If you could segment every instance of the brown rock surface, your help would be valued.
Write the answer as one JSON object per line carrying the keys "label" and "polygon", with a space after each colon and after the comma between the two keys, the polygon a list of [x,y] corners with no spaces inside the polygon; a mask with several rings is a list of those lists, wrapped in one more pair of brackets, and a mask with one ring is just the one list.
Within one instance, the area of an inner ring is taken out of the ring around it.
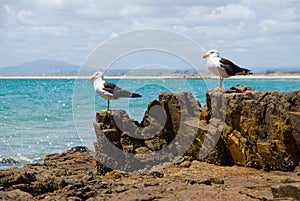
{"label": "brown rock surface", "polygon": [[300,112],[290,112],[289,115],[290,113],[290,118],[293,129],[293,135],[296,141],[297,147],[299,151],[300,149]]}
{"label": "brown rock surface", "polygon": [[[46,156],[43,164],[34,164],[26,165],[22,168],[12,168],[0,170],[0,190],[7,192],[5,193],[0,193],[1,196],[9,200],[16,200],[11,198],[6,193],[9,192],[13,193],[16,189],[29,194],[38,198],[41,195],[50,194],[61,189],[69,189],[69,195],[74,194],[87,186],[88,181],[92,179],[97,172],[95,169],[96,168],[96,164],[93,154],[91,152],[76,150],[69,150],[59,154],[52,154]],[[87,196],[84,192],[80,194],[83,198]],[[20,200],[26,200],[25,198]]]}
{"label": "brown rock surface", "polygon": [[22,191],[18,189],[13,189],[15,190],[7,191],[3,191],[1,192],[0,190],[0,200],[4,201],[8,200],[12,200],[16,201],[17,200],[30,201],[34,199],[32,195],[28,193]]}
{"label": "brown rock surface", "polygon": [[208,97],[217,94],[219,99],[225,97],[221,110],[219,116],[225,110],[225,126],[221,137],[225,142],[228,149],[233,160],[234,164],[240,165],[248,167],[261,168],[265,170],[275,170],[292,171],[299,163],[299,147],[294,136],[300,136],[296,121],[295,113],[300,111],[300,91],[285,92],[267,91],[256,91],[246,87],[234,87],[230,90],[226,90],[221,93],[218,89],[208,92]]}
{"label": "brown rock surface", "polygon": [[300,200],[300,182],[294,182],[286,181],[288,182],[277,186],[272,187],[272,191],[274,198],[288,197],[293,198],[296,200]]}
{"label": "brown rock surface", "polygon": [[178,156],[183,156],[189,148],[198,134],[198,128],[200,112],[200,103],[193,97],[191,93],[161,93],[158,100],[150,102],[141,124],[129,118],[126,112],[121,110],[100,112],[96,114],[96,121],[94,125],[97,138],[97,142],[95,142],[95,149],[99,172],[104,173],[113,169],[128,171],[134,171],[144,169],[172,161],[177,160]]}
{"label": "brown rock surface", "polygon": [[[282,194],[287,185],[294,186],[300,182],[299,176],[296,176],[296,172],[285,172],[275,171],[267,172],[249,168],[234,166],[230,167],[218,166],[204,162],[200,162],[196,160],[177,165],[173,165],[167,168],[159,170],[154,170],[147,173],[130,173],[114,170],[104,175],[97,173],[96,167],[96,163],[93,152],[84,152],[66,151],[59,154],[54,154],[47,156],[44,164],[38,165],[27,165],[22,168],[12,168],[0,170],[0,200],[10,201],[17,200],[23,201],[36,200],[50,201],[63,200],[159,200],[271,200],[275,200],[272,193],[278,192],[275,196],[290,196],[289,200],[292,200],[293,194]],[[282,190],[273,190],[278,187]],[[293,192],[297,192],[295,188]]]}
{"label": "brown rock surface", "polygon": [[129,118],[125,111],[111,111],[97,113],[96,121],[94,125],[97,137],[95,148],[99,171],[103,173],[115,169],[133,171],[150,167],[166,162],[175,161],[184,156],[185,160],[198,160],[220,165],[236,165],[267,170],[293,171],[299,163],[299,131],[300,91],[287,92],[265,91],[255,91],[248,87],[238,87],[229,90],[223,89],[217,89],[207,92],[207,103],[205,107],[201,107],[197,100],[189,93],[161,93],[158,100],[152,101],[149,105],[142,122],[139,123]]}

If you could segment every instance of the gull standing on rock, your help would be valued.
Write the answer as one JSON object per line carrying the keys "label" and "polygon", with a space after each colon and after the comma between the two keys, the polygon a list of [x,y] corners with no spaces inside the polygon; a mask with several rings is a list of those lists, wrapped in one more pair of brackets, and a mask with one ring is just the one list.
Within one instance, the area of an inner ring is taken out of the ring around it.
{"label": "gull standing on rock", "polygon": [[231,76],[240,75],[245,75],[252,74],[251,70],[244,68],[238,66],[229,60],[221,57],[219,56],[219,52],[213,49],[211,50],[209,50],[205,55],[204,53],[203,58],[208,58],[207,61],[207,65],[209,70],[216,75],[220,77],[220,88],[222,88],[222,85],[224,78],[227,78]]}
{"label": "gull standing on rock", "polygon": [[100,71],[98,71],[93,74],[93,75],[90,79],[90,80],[94,80],[94,89],[96,93],[100,96],[105,99],[107,99],[107,106],[106,110],[109,110],[110,100],[116,100],[120,98],[135,98],[142,97],[140,94],[132,93],[128,91],[122,89],[113,83],[108,82],[103,79],[104,74]]}

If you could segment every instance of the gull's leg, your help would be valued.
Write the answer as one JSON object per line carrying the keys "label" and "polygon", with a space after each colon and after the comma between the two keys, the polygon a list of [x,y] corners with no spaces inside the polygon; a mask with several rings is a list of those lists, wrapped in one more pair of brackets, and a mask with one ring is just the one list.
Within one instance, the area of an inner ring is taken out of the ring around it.
{"label": "gull's leg", "polygon": [[105,112],[109,110],[109,106],[110,102],[108,98],[107,102],[107,106],[105,110],[102,110],[102,112]]}
{"label": "gull's leg", "polygon": [[224,78],[222,77],[220,77],[220,88],[222,88],[222,86]]}

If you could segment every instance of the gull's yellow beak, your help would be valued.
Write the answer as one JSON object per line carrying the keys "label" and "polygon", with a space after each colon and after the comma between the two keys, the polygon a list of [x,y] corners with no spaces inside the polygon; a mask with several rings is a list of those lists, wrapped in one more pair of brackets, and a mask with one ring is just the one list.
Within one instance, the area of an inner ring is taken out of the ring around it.
{"label": "gull's yellow beak", "polygon": [[205,54],[201,57],[206,58],[210,55],[209,54]]}
{"label": "gull's yellow beak", "polygon": [[95,76],[91,76],[90,79],[91,81],[95,79]]}

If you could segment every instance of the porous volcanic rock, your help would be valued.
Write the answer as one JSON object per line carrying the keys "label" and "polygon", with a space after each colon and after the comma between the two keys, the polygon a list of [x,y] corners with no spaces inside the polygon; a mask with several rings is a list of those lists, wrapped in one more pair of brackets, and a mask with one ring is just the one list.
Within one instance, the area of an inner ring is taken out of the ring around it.
{"label": "porous volcanic rock", "polygon": [[93,152],[81,152],[76,149],[56,154],[46,155],[46,163],[33,165],[27,165],[22,168],[10,168],[0,170],[0,201],[25,201],[38,200],[43,201],[72,200],[86,200],[90,201],[99,200],[125,200],[129,201],[140,200],[217,200],[221,201],[226,200],[296,200],[299,190],[299,183],[296,172],[286,172],[274,171],[268,172],[249,168],[234,166],[218,166],[197,160],[191,161],[185,161],[178,165],[172,165],[167,168],[151,171],[147,173],[131,173],[115,170],[102,175],[96,172],[96,162]]}
{"label": "porous volcanic rock", "polygon": [[[212,118],[215,116],[220,119],[224,116],[225,124],[221,138],[226,142],[226,147],[232,158],[234,164],[248,167],[259,168],[266,170],[273,170],[292,171],[299,163],[299,148],[295,137],[300,136],[296,121],[300,122],[295,116],[300,110],[300,91],[285,92],[267,91],[255,91],[248,87],[242,87],[238,86],[228,90],[215,89],[207,93],[208,107],[208,114],[212,115],[208,118]],[[218,101],[211,101],[214,96]]]}
{"label": "porous volcanic rock", "polygon": [[256,91],[248,87],[237,86],[230,89],[215,89],[207,92],[206,106],[201,107],[199,102],[189,93],[185,92],[177,93],[161,93],[158,100],[154,100],[148,104],[148,108],[141,123],[130,118],[125,111],[120,110],[114,111],[98,112],[94,125],[98,141],[94,142],[99,173],[105,173],[114,169],[133,171],[147,168],[164,163],[185,160],[195,160],[204,161],[219,165],[236,165],[267,170],[293,171],[299,163],[299,129],[297,116],[300,110],[300,91],[287,92],[265,91]]}
{"label": "porous volcanic rock", "polygon": [[[60,191],[68,193],[63,197],[67,198],[73,196],[79,197],[82,199],[86,199],[93,196],[96,192],[87,190],[90,181],[97,177],[96,164],[94,153],[90,152],[84,147],[76,147],[61,153],[46,155],[45,159],[43,164],[30,164],[26,165],[22,168],[16,168],[16,167],[0,170],[0,200],[36,200],[44,198],[47,195],[52,195],[60,192]],[[60,200],[60,197],[55,200]]]}
{"label": "porous volcanic rock", "polygon": [[300,182],[292,182],[290,183],[285,183],[275,186],[272,187],[272,193],[275,199],[276,198],[292,198],[296,200],[300,200]]}
{"label": "porous volcanic rock", "polygon": [[127,171],[134,171],[143,169],[175,160],[184,155],[191,145],[198,134],[199,130],[198,126],[200,122],[200,103],[193,97],[191,93],[161,93],[158,100],[154,100],[150,103],[142,121],[139,123],[130,118],[124,110],[98,112],[96,115],[96,122],[94,123],[97,139],[95,146],[96,156],[98,163],[98,168],[99,172],[104,173],[113,169],[117,169]]}

